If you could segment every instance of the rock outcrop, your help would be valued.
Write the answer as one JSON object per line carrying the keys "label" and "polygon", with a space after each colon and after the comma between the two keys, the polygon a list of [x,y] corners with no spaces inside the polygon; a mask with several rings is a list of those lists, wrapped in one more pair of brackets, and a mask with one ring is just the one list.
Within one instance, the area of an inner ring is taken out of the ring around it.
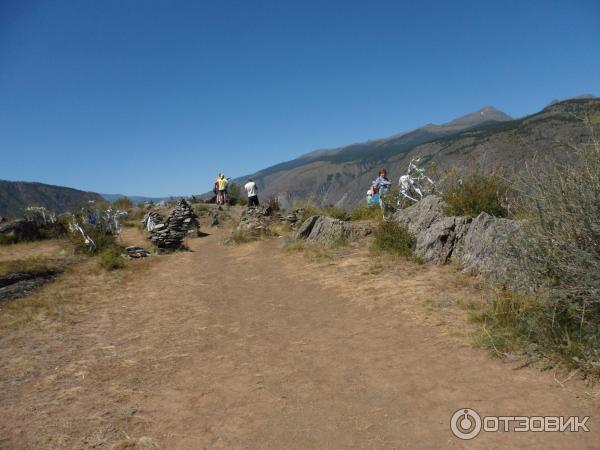
{"label": "rock outcrop", "polygon": [[273,214],[272,208],[268,206],[261,206],[263,207],[248,208],[243,214],[237,228],[238,230],[253,233],[265,233],[268,229],[268,222]]}
{"label": "rock outcrop", "polygon": [[400,224],[406,226],[416,239],[415,253],[425,261],[437,264],[445,264],[451,259],[456,245],[463,237],[469,227],[470,217],[445,217],[444,210],[447,204],[438,196],[432,195],[426,197],[421,201],[407,208],[396,213],[394,217]]}
{"label": "rock outcrop", "polygon": [[365,236],[373,232],[369,224],[361,222],[348,222],[330,217],[316,215],[308,218],[301,226],[296,234],[296,239],[302,239],[310,242],[330,245],[342,239],[353,239]]}
{"label": "rock outcrop", "polygon": [[483,212],[474,219],[463,216],[445,216],[444,212],[446,204],[439,196],[429,196],[421,201],[395,214],[393,218],[406,227],[416,237],[415,254],[427,262],[438,264],[444,264],[452,260],[458,262],[464,270],[480,275],[486,281],[516,288],[519,278],[516,258],[509,244],[509,238],[520,230],[521,226],[520,222],[495,217]]}
{"label": "rock outcrop", "polygon": [[455,258],[465,270],[478,274],[487,281],[514,287],[519,287],[522,282],[520,272],[517,265],[517,257],[514,253],[510,243],[511,236],[515,236],[521,231],[521,222],[494,217],[486,213],[480,213],[471,223],[462,239],[456,245]]}

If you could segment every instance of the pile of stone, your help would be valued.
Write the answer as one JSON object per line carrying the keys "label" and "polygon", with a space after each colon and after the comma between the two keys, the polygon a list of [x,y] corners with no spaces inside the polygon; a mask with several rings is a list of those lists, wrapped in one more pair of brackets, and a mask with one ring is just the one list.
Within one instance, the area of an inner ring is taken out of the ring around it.
{"label": "pile of stone", "polygon": [[[150,233],[150,239],[157,248],[161,251],[169,251],[179,249],[183,246],[183,240],[189,236],[198,236],[199,230],[198,218],[194,212],[191,206],[184,198],[177,202],[176,206],[167,219],[161,221],[162,217],[155,213],[149,213],[144,219],[145,224]],[[152,226],[147,226],[152,220]]]}
{"label": "pile of stone", "polygon": [[165,221],[164,217],[157,212],[153,211],[151,211],[145,215],[142,221],[142,223],[147,230],[148,232],[152,231],[157,224],[161,224]]}
{"label": "pile of stone", "polygon": [[150,252],[141,247],[135,246],[131,246],[126,248],[126,254],[129,259],[137,259],[150,256]]}
{"label": "pile of stone", "polygon": [[238,231],[261,232],[268,230],[268,222],[271,218],[273,214],[273,209],[269,206],[261,206],[263,207],[248,208],[241,217],[238,227]]}
{"label": "pile of stone", "polygon": [[290,211],[286,214],[281,216],[280,220],[285,223],[286,222],[293,226],[299,221],[302,216],[304,212],[304,209],[299,208],[301,209],[297,209]]}

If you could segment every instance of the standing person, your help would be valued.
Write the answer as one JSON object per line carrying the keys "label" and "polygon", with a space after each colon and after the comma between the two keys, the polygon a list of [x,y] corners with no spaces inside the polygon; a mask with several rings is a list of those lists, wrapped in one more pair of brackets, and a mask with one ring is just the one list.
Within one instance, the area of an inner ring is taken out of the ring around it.
{"label": "standing person", "polygon": [[248,196],[248,207],[259,207],[259,202],[257,192],[258,192],[258,188],[254,180],[250,178],[244,186]]}
{"label": "standing person", "polygon": [[218,178],[217,179],[218,189],[218,193],[217,198],[219,199],[220,197],[220,204],[222,205],[226,203],[227,201],[227,191],[228,179],[226,179],[224,174],[220,173]]}
{"label": "standing person", "polygon": [[384,198],[390,189],[391,183],[387,177],[387,171],[385,168],[381,168],[379,172],[379,176],[375,181],[375,186],[379,194],[379,203],[382,210],[384,210],[385,206],[384,202]]}
{"label": "standing person", "polygon": [[213,192],[216,198],[216,204],[219,205],[220,203],[220,196],[218,186],[218,176],[217,178],[213,184]]}

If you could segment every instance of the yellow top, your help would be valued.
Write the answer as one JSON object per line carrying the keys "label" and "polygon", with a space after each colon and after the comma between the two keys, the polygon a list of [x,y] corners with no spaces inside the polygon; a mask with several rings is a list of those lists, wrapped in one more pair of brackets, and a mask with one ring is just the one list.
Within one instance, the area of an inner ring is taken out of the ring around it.
{"label": "yellow top", "polygon": [[225,188],[228,182],[226,178],[223,176],[217,180],[219,190],[225,190]]}

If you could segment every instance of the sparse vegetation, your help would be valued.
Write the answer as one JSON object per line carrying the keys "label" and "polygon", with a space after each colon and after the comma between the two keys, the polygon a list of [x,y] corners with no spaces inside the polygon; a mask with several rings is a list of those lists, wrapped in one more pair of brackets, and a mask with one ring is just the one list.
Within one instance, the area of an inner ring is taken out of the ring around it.
{"label": "sparse vegetation", "polygon": [[111,207],[116,210],[129,210],[133,208],[134,206],[132,200],[127,197],[122,197],[112,202]]}
{"label": "sparse vegetation", "polygon": [[364,220],[381,219],[382,216],[380,207],[374,206],[363,206],[361,207],[354,208],[350,214],[350,220],[356,221],[360,220]]}
{"label": "sparse vegetation", "polygon": [[597,141],[592,145],[575,149],[571,155],[573,160],[570,164],[545,166],[545,171],[540,167],[519,182],[518,216],[524,220],[523,232],[513,238],[511,247],[519,259],[522,272],[534,290],[534,294],[512,294],[500,295],[481,314],[480,318],[489,334],[488,341],[498,347],[513,347],[554,360],[559,359],[567,365],[577,367],[588,373],[600,373],[600,220],[600,145]]}
{"label": "sparse vegetation", "polygon": [[487,174],[472,166],[467,172],[459,176],[454,168],[448,175],[443,192],[443,198],[448,205],[446,213],[452,216],[466,216],[475,217],[483,212],[499,217],[505,217],[509,214],[505,202],[508,192],[508,184],[503,178],[501,173],[497,172]]}
{"label": "sparse vegetation", "polygon": [[228,186],[227,190],[229,198],[229,203],[232,205],[240,205],[244,206],[248,203],[247,197],[240,187],[235,182],[231,182]]}
{"label": "sparse vegetation", "polygon": [[234,230],[224,241],[225,244],[241,244],[263,239],[271,236],[270,231],[265,229],[261,229],[259,230]]}
{"label": "sparse vegetation", "polygon": [[266,205],[273,211],[280,211],[281,209],[281,207],[279,201],[276,197],[271,197],[267,200]]}
{"label": "sparse vegetation", "polygon": [[349,212],[342,208],[338,207],[334,205],[329,205],[322,207],[317,206],[314,202],[311,201],[295,202],[294,205],[294,209],[302,209],[301,222],[305,221],[307,219],[312,216],[317,215],[327,216],[335,218],[341,220],[350,220],[351,216]]}
{"label": "sparse vegetation", "polygon": [[342,254],[341,251],[348,243],[348,238],[344,236],[341,236],[329,245],[324,245],[308,242],[304,240],[288,239],[285,244],[284,250],[289,253],[302,253],[305,257],[311,261],[317,262],[326,260],[330,260]]}
{"label": "sparse vegetation", "polygon": [[57,260],[47,258],[33,257],[35,258],[30,258],[19,260],[0,261],[0,277],[11,273],[22,272],[43,272],[57,269],[61,266]]}
{"label": "sparse vegetation", "polygon": [[373,248],[378,251],[386,252],[402,256],[411,256],[415,245],[415,237],[409,232],[407,228],[402,226],[397,221],[382,221],[374,232],[374,238]]}
{"label": "sparse vegetation", "polygon": [[100,266],[107,270],[112,270],[121,269],[127,266],[127,262],[122,256],[122,252],[120,248],[115,246],[110,246],[101,251],[98,256],[98,262]]}

